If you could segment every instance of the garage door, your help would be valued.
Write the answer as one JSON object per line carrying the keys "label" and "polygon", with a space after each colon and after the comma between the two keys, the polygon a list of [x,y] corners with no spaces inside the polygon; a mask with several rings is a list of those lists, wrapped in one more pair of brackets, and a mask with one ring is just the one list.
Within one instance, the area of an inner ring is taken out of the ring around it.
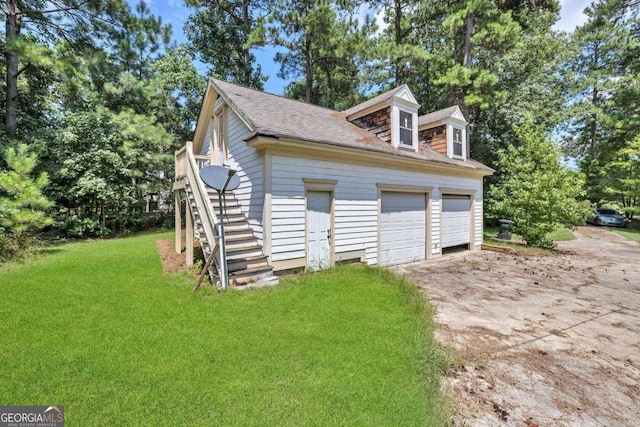
{"label": "garage door", "polygon": [[441,247],[444,248],[462,245],[470,243],[470,225],[471,223],[470,210],[471,205],[469,196],[453,195],[443,195],[442,200],[441,231]]}
{"label": "garage door", "polygon": [[425,259],[426,223],[426,194],[413,193],[383,192],[381,196],[381,216],[380,265],[391,265],[405,263]]}

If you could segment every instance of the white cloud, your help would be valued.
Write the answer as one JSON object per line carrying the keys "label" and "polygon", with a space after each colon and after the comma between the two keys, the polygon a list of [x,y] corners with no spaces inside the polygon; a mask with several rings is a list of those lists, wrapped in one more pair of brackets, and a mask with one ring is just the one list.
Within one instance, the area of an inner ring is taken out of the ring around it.
{"label": "white cloud", "polygon": [[385,11],[384,6],[378,9],[370,8],[367,3],[362,3],[357,9],[355,14],[360,24],[364,23],[366,18],[373,19],[376,24],[378,29],[375,35],[379,35],[388,25],[384,20]]}
{"label": "white cloud", "polygon": [[560,31],[564,31],[569,33],[573,32],[575,28],[583,24],[587,21],[587,17],[582,11],[591,4],[591,0],[560,0],[561,7],[560,16],[560,20],[554,24],[553,29]]}

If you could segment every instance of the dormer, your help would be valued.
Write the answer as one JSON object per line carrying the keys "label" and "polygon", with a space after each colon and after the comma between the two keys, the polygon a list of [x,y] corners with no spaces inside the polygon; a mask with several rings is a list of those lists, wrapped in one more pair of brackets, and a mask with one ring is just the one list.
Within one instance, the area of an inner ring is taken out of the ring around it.
{"label": "dormer", "polygon": [[467,137],[467,122],[463,114],[458,106],[454,106],[418,117],[418,130],[420,143],[423,143],[434,150],[452,159],[466,160],[468,156]]}
{"label": "dormer", "polygon": [[403,85],[344,111],[347,120],[359,127],[370,132],[380,139],[391,144],[395,148],[418,152],[419,148],[418,139],[418,110],[420,106],[407,86]]}

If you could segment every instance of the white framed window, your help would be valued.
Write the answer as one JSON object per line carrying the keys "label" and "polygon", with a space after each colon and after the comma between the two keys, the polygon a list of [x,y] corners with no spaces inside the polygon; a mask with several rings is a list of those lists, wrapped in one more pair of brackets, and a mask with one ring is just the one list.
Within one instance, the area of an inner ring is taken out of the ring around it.
{"label": "white framed window", "polygon": [[466,155],[466,132],[465,128],[457,124],[449,123],[447,126],[447,149],[448,157],[453,158],[465,160],[467,156]]}
{"label": "white framed window", "polygon": [[405,146],[412,147],[414,146],[413,139],[413,126],[412,113],[401,110],[399,112],[399,122],[400,138],[399,145]]}
{"label": "white framed window", "polygon": [[214,149],[212,152],[213,156],[212,161],[213,164],[222,166],[227,158],[227,143],[228,145],[227,136],[227,109],[222,105],[215,113],[215,130]]}
{"label": "white framed window", "polygon": [[453,155],[457,157],[463,157],[464,138],[463,131],[464,130],[454,127],[452,136],[453,148]]}

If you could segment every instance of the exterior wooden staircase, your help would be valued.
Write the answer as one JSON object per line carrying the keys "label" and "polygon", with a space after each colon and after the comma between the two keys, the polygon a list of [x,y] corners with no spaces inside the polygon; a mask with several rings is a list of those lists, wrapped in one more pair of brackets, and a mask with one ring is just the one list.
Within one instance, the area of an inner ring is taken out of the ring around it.
{"label": "exterior wooden staircase", "polygon": [[[278,283],[278,278],[273,275],[273,268],[268,264],[268,260],[251,229],[248,221],[241,209],[239,202],[231,192],[225,192],[226,213],[222,219],[224,224],[229,282],[231,286],[245,287],[273,285]],[[189,205],[192,213],[195,237],[201,242],[201,248],[207,260],[215,247],[217,237],[212,236],[205,230],[211,229],[213,225],[206,227],[203,221],[207,221],[208,216],[201,214],[202,207],[198,206],[197,199],[194,194],[194,189],[188,179],[185,183],[185,189]],[[202,198],[207,200],[213,212],[218,212],[219,207],[218,192],[210,188],[206,188],[207,196]],[[209,268],[210,281],[215,285],[219,278],[217,260]],[[203,188],[199,184],[197,188]]]}

